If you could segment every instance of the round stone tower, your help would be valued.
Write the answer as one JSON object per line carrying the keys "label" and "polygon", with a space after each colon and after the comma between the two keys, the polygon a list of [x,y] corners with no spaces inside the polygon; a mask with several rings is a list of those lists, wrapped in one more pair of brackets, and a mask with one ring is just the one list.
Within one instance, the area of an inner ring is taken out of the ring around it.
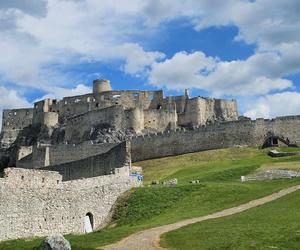
{"label": "round stone tower", "polygon": [[93,93],[96,94],[103,92],[110,91],[112,90],[110,83],[110,81],[108,80],[98,79],[93,81]]}

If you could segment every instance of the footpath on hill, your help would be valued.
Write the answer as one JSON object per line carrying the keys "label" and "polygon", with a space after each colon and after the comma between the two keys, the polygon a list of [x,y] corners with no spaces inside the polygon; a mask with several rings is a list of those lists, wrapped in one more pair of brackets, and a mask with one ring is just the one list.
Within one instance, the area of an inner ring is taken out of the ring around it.
{"label": "footpath on hill", "polygon": [[295,191],[300,190],[300,184],[292,187],[284,189],[280,191],[264,197],[259,199],[253,200],[247,203],[234,207],[227,209],[208,215],[185,220],[175,223],[157,227],[145,230],[134,234],[114,244],[109,245],[97,248],[103,250],[162,250],[163,248],[159,246],[160,236],[163,234],[191,224],[211,219],[214,219],[231,215],[242,212],[249,209],[256,207],[280,198]]}

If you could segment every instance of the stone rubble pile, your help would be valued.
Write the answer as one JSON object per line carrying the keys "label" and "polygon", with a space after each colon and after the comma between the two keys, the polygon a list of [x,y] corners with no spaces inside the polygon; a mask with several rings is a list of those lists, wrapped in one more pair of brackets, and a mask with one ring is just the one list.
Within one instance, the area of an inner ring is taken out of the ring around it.
{"label": "stone rubble pile", "polygon": [[168,186],[176,186],[178,184],[178,180],[175,178],[173,179],[163,181],[163,185]]}
{"label": "stone rubble pile", "polygon": [[286,178],[293,178],[300,177],[300,172],[289,170],[283,170],[277,169],[279,170],[268,170],[264,172],[260,172],[256,174],[245,176],[241,176],[241,181],[243,182],[259,180],[270,180]]}

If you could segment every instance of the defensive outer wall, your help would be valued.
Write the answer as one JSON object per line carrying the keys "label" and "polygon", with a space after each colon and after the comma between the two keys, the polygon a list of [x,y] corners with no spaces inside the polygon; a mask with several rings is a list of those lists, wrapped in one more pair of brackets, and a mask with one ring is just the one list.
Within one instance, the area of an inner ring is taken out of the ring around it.
{"label": "defensive outer wall", "polygon": [[89,214],[92,218],[92,224],[94,229],[98,229],[106,225],[110,217],[111,208],[121,194],[134,186],[138,186],[137,179],[123,174],[129,169],[124,166],[121,173],[112,175],[100,176],[87,179],[81,179],[63,182],[60,174],[56,172],[27,169],[9,168],[5,169],[5,177],[0,179],[0,240],[4,240],[37,236],[43,236],[57,234],[83,234],[85,217]]}
{"label": "defensive outer wall", "polygon": [[[103,227],[109,222],[112,208],[118,197],[127,190],[140,185],[136,177],[130,175],[131,164],[130,149],[128,142],[122,142],[103,153],[99,153],[80,160],[60,164],[47,167],[40,169],[6,168],[2,177],[0,175],[0,241],[4,240],[36,236],[45,236],[55,234],[81,234],[85,232],[85,224],[88,217],[93,229],[98,229]],[[96,144],[96,149],[101,150]],[[82,146],[77,149],[82,149]]]}
{"label": "defensive outer wall", "polygon": [[263,119],[258,119],[254,121],[247,119],[217,123],[209,125],[197,127],[191,130],[180,129],[178,130],[155,134],[151,134],[132,138],[132,149],[131,153],[133,162],[149,159],[201,151],[206,150],[232,147],[239,146],[246,146],[261,147],[269,137],[273,135],[289,139],[292,143],[300,144],[300,116],[288,116],[284,117],[279,117],[271,120]]}

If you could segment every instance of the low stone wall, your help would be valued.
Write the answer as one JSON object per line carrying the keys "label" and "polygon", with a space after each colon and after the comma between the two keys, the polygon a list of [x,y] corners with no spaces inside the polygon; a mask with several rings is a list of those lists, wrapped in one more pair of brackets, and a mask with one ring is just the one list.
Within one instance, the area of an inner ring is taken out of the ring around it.
{"label": "low stone wall", "polygon": [[253,174],[246,176],[241,176],[241,182],[256,181],[270,180],[279,179],[286,179],[286,178],[290,179],[300,177],[300,172],[291,170],[278,169],[274,169],[272,170],[268,170],[264,172],[258,172],[260,173]]}
{"label": "low stone wall", "polygon": [[139,185],[135,177],[130,177],[128,173],[128,167],[124,167],[119,174],[91,178],[72,181],[62,182],[62,176],[56,172],[24,169],[5,169],[5,178],[0,178],[0,240],[4,240],[37,236],[44,236],[56,234],[80,234],[84,233],[84,219],[88,213],[92,215],[93,221],[94,229],[98,229],[106,225],[110,218],[111,210],[113,205],[122,193],[131,188]]}

